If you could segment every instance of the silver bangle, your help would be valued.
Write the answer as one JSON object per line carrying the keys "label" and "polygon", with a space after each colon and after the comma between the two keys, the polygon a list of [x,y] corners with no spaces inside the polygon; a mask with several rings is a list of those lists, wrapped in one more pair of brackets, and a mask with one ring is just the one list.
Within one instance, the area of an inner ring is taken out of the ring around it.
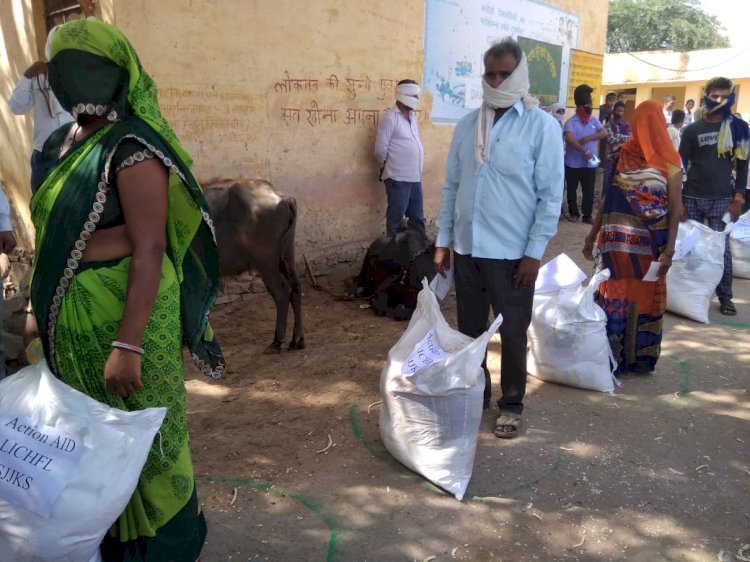
{"label": "silver bangle", "polygon": [[118,341],[113,341],[111,345],[112,347],[132,352],[140,355],[144,355],[144,351],[143,348],[125,343]]}

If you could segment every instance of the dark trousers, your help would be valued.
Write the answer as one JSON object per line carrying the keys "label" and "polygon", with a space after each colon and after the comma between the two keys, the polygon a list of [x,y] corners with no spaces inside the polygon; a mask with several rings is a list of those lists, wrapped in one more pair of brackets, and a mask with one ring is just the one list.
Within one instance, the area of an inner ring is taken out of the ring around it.
{"label": "dark trousers", "polygon": [[582,210],[584,218],[592,218],[594,198],[594,192],[597,168],[574,168],[565,166],[565,177],[567,192],[568,210],[570,217],[576,217],[580,216],[578,209],[577,196],[579,182],[582,190]]}
{"label": "dark trousers", "polygon": [[[519,289],[514,287],[513,277],[520,260],[483,259],[454,253],[458,327],[459,331],[471,337],[477,337],[487,329],[490,306],[495,315],[502,314],[503,320],[499,330],[501,337],[501,397],[498,401],[499,408],[520,414],[523,410],[523,399],[525,394],[527,373],[526,363],[527,351],[527,332],[531,319],[534,289]],[[483,368],[485,372],[485,400],[489,400],[491,393],[491,381],[485,358]]]}
{"label": "dark trousers", "polygon": [[395,234],[405,215],[409,220],[425,226],[425,221],[423,207],[423,199],[421,182],[409,182],[397,181],[390,179],[384,180],[387,197],[386,226],[386,232],[389,237]]}
{"label": "dark trousers", "polygon": [[[701,199],[689,197],[683,197],[683,203],[686,209],[689,219],[694,220],[702,224],[706,224],[715,231],[723,231],[726,225],[722,219],[728,206],[732,202],[731,198],[713,199]],[[732,266],[731,249],[728,236],[727,237],[724,254],[724,267],[722,279],[716,288],[716,294],[720,302],[731,300],[733,296],[732,287],[733,273]]]}
{"label": "dark trousers", "polygon": [[44,169],[42,165],[42,152],[37,150],[33,150],[30,160],[31,172],[31,181],[30,179],[32,193],[34,193],[44,180],[45,178]]}

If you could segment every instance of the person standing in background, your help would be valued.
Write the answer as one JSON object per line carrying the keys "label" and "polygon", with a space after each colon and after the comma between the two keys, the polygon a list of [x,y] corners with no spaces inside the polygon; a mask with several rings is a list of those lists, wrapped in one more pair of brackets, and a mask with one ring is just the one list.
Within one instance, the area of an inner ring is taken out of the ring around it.
{"label": "person standing in background", "polygon": [[[750,131],[747,123],[732,114],[732,107],[737,100],[733,82],[726,77],[717,77],[710,80],[706,85],[702,118],[683,130],[679,151],[687,177],[683,191],[683,203],[689,219],[704,223],[714,230],[723,231],[726,225],[723,218],[727,213],[732,221],[736,221],[742,211],[748,176],[748,158],[750,150]],[[736,316],[737,310],[733,302],[732,279],[733,281],[731,249],[727,238],[724,255],[724,270],[722,278],[716,288],[716,294],[719,300],[721,315]]]}
{"label": "person standing in background", "polygon": [[391,237],[395,234],[404,216],[425,228],[421,179],[424,159],[424,150],[419,134],[415,110],[419,102],[420,88],[415,81],[406,79],[399,82],[396,87],[396,104],[380,119],[375,144],[375,157],[382,166],[381,177],[385,184],[387,199],[386,224],[386,234]]}
{"label": "person standing in background", "polygon": [[598,158],[594,158],[598,145],[598,141],[607,137],[607,132],[597,118],[592,116],[593,106],[592,94],[593,89],[585,83],[575,87],[574,94],[576,113],[564,124],[564,134],[567,145],[565,155],[565,181],[566,185],[569,215],[569,220],[576,222],[580,217],[577,200],[577,189],[580,182],[582,190],[582,200],[583,222],[588,224],[592,223],[595,181]]}
{"label": "person standing in background", "polygon": [[672,114],[671,121],[667,128],[667,131],[676,151],[679,150],[682,129],[685,124],[686,113],[681,110],[674,110]]}
{"label": "person standing in background", "polygon": [[694,99],[688,99],[685,104],[684,112],[685,116],[684,126],[690,125],[695,121],[693,111],[695,104]]}
{"label": "person standing in background", "polygon": [[676,99],[674,95],[668,94],[663,99],[663,106],[662,110],[667,125],[671,123],[671,117],[674,106]]}

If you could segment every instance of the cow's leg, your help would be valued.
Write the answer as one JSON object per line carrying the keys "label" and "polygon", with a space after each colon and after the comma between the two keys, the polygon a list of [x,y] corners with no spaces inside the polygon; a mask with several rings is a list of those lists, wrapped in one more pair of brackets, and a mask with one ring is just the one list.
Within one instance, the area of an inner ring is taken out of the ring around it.
{"label": "cow's leg", "polygon": [[302,297],[302,287],[296,271],[291,271],[291,303],[294,314],[294,325],[292,339],[290,343],[289,348],[293,350],[305,349],[305,341],[302,323],[302,307],[301,303]]}
{"label": "cow's leg", "polygon": [[[290,285],[288,281],[277,268],[267,267],[259,267],[258,271],[266,287],[270,292],[275,304],[277,313],[274,339],[270,345],[264,350],[264,354],[269,354],[280,353],[285,338],[288,310],[290,302]],[[273,263],[276,264],[279,262],[274,260]]]}

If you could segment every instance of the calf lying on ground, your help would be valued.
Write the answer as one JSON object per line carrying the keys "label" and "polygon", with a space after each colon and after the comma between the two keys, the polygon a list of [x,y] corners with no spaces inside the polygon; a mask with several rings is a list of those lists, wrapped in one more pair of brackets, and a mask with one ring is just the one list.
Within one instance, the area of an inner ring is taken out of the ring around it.
{"label": "calf lying on ground", "polygon": [[269,182],[259,179],[252,179],[239,182],[218,181],[204,186],[205,196],[213,214],[222,275],[231,276],[247,271],[257,271],[271,294],[276,306],[277,315],[274,340],[263,353],[279,353],[285,338],[288,310],[290,303],[294,313],[294,327],[289,349],[303,349],[305,345],[302,323],[301,306],[301,286],[295,265],[295,231],[297,211],[296,199],[279,195]]}
{"label": "calf lying on ground", "polygon": [[422,278],[427,277],[430,281],[435,275],[433,263],[434,246],[429,240],[422,226],[410,223],[407,227],[400,229],[393,237],[384,236],[377,239],[371,244],[364,259],[360,274],[355,278],[354,297],[369,297],[376,313],[398,319],[409,319],[416,307],[418,293],[421,288]]}

